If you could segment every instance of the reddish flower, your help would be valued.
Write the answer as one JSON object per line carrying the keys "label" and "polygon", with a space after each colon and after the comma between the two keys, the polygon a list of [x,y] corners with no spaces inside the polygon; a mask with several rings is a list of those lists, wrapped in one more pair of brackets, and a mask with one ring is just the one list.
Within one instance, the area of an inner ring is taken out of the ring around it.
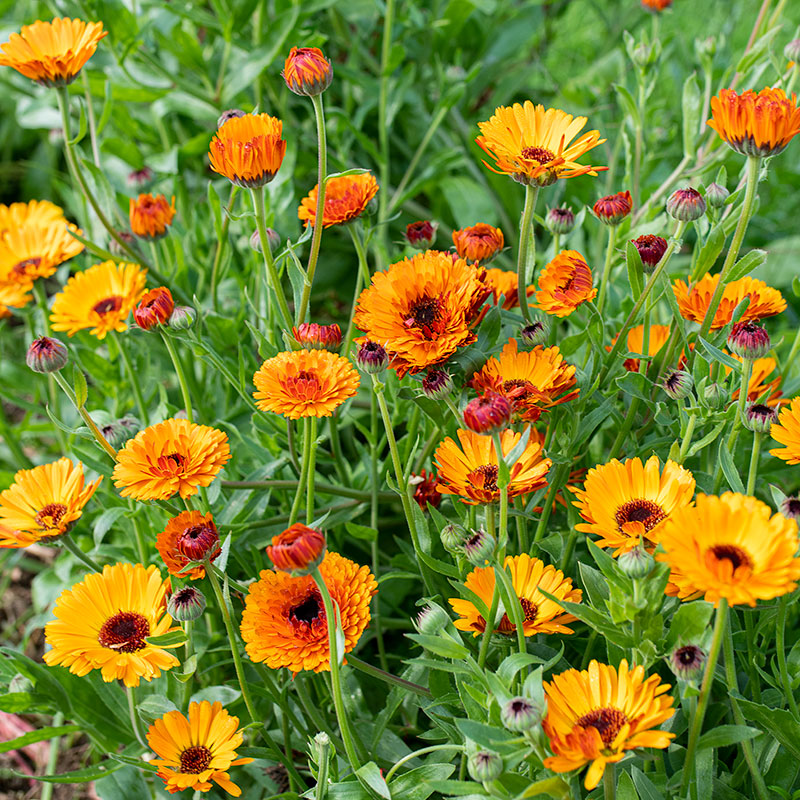
{"label": "reddish flower", "polygon": [[468,403],[463,413],[464,423],[468,429],[478,434],[489,435],[506,427],[510,424],[513,412],[511,404],[504,396],[490,391]]}
{"label": "reddish flower", "polygon": [[337,350],[342,344],[342,333],[338,324],[322,325],[315,323],[302,323],[293,329],[295,340],[305,349],[324,349],[332,351]]}
{"label": "reddish flower", "polygon": [[428,504],[438,508],[442,499],[442,494],[437,490],[438,482],[437,476],[433,473],[428,474],[423,468],[418,475],[412,475],[410,483],[415,486],[414,495],[414,499],[418,504],[423,512],[428,510]]}
{"label": "reddish flower", "polygon": [[741,321],[734,324],[727,339],[728,348],[736,355],[743,359],[754,360],[766,357],[771,347],[770,337],[764,327],[752,321]]}
{"label": "reddish flower", "polygon": [[600,198],[593,206],[593,212],[604,223],[611,226],[619,224],[622,220],[630,214],[633,204],[631,195],[629,191],[624,191]]}
{"label": "reddish flower", "polygon": [[501,230],[484,223],[478,223],[470,227],[454,231],[452,236],[456,251],[459,257],[475,262],[479,261],[485,264],[493,259],[497,253],[501,251],[504,245],[504,237]]}
{"label": "reddish flower", "polygon": [[637,239],[631,240],[638,252],[642,261],[645,271],[651,271],[660,261],[668,247],[667,241],[663,237],[647,234],[638,237]]}
{"label": "reddish flower", "polygon": [[192,580],[203,578],[205,574],[205,568],[201,566],[185,569],[189,563],[208,560],[210,562],[217,558],[221,552],[218,533],[211,514],[204,515],[198,511],[185,511],[169,520],[164,531],[157,536],[156,547],[170,574]]}
{"label": "reddish flower", "polygon": [[321,94],[331,83],[333,76],[333,69],[331,63],[325,57],[319,48],[301,48],[293,47],[287,57],[282,75],[288,88],[296,94],[303,96],[313,96]]}
{"label": "reddish flower", "polygon": [[326,551],[326,540],[324,534],[318,530],[299,523],[298,522],[272,539],[272,545],[267,547],[267,554],[272,561],[276,569],[297,576],[308,574],[322,562]]}
{"label": "reddish flower", "polygon": [[690,222],[698,219],[704,215],[706,210],[706,202],[700,193],[691,187],[683,189],[677,189],[668,199],[666,205],[667,213],[674,218],[681,221]]}
{"label": "reddish flower", "polygon": [[406,241],[412,246],[423,251],[431,248],[436,238],[438,223],[424,220],[409,223],[406,228],[405,235]]}
{"label": "reddish flower", "polygon": [[163,325],[168,322],[174,309],[174,302],[170,290],[165,287],[158,287],[147,292],[142,298],[133,313],[134,320],[138,326],[144,330],[149,330],[158,325]]}

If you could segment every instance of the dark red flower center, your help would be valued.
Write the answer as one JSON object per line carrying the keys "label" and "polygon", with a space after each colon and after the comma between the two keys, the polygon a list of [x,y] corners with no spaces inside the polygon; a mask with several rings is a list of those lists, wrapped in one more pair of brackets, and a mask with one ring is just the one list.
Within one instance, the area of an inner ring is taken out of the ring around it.
{"label": "dark red flower center", "polygon": [[522,400],[529,396],[535,388],[533,383],[525,379],[512,379],[503,382],[503,391],[512,402]]}
{"label": "dark red flower center", "polygon": [[113,297],[105,298],[94,305],[93,310],[98,314],[102,316],[108,313],[117,311],[121,308],[122,302],[122,298],[119,296],[111,296]]}
{"label": "dark red flower center", "polygon": [[610,746],[623,726],[628,720],[625,714],[619,710],[614,708],[604,708],[591,711],[578,719],[576,723],[582,727],[594,727],[598,732],[603,742],[606,746]]}
{"label": "dark red flower center", "polygon": [[619,531],[622,532],[622,527],[625,523],[632,522],[641,522],[648,533],[667,516],[661,507],[655,503],[651,501],[643,499],[638,499],[627,502],[618,508],[615,514],[615,519]]}
{"label": "dark red flower center", "polygon": [[289,611],[289,622],[292,627],[307,632],[318,623],[326,622],[326,617],[323,603],[320,595],[317,589],[313,589],[301,602],[291,607]]}
{"label": "dark red flower center", "polygon": [[727,560],[731,563],[733,571],[743,566],[752,568],[753,564],[747,553],[742,549],[734,545],[729,545],[717,545],[710,548],[709,554],[717,561]]}
{"label": "dark red flower center", "polygon": [[28,269],[30,267],[36,267],[41,263],[42,259],[39,257],[34,257],[18,262],[11,271],[16,275],[20,277],[27,275]]}
{"label": "dark red flower center", "polygon": [[145,638],[150,635],[150,626],[148,621],[143,615],[133,612],[120,612],[104,622],[98,636],[98,641],[103,647],[123,653],[129,653],[136,652],[146,647]]}
{"label": "dark red flower center", "polygon": [[438,298],[423,297],[415,302],[409,310],[403,324],[408,328],[416,327],[420,329],[425,337],[429,339],[442,332],[443,326],[441,321],[442,309],[442,301]]}
{"label": "dark red flower center", "polygon": [[524,147],[521,153],[522,157],[529,160],[535,161],[542,165],[549,163],[556,158],[555,154],[546,148],[534,146]]}
{"label": "dark red flower center", "polygon": [[212,759],[212,755],[209,749],[202,745],[193,745],[182,752],[179,759],[180,767],[180,772],[190,774],[199,774],[206,770]]}
{"label": "dark red flower center", "polygon": [[688,667],[694,666],[696,663],[700,661],[702,651],[694,645],[687,645],[676,650],[674,656],[677,661],[682,665]]}
{"label": "dark red flower center", "polygon": [[35,520],[37,525],[44,529],[50,529],[57,528],[67,510],[67,506],[60,503],[50,503],[43,507],[35,516]]}
{"label": "dark red flower center", "polygon": [[494,465],[481,465],[475,470],[475,474],[483,479],[483,486],[481,488],[492,492],[497,491],[498,466]]}

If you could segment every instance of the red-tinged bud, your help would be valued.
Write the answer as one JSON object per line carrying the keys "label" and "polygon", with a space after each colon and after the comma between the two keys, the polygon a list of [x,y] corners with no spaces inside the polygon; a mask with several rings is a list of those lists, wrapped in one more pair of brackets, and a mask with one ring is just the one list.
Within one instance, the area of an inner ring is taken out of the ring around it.
{"label": "red-tinged bud", "polygon": [[675,219],[686,222],[690,222],[699,219],[705,214],[706,208],[706,202],[700,193],[693,188],[677,189],[668,199],[666,205],[667,213]]}
{"label": "red-tinged bud", "polygon": [[434,369],[429,371],[422,381],[422,390],[426,397],[436,400],[441,399],[450,395],[453,389],[453,380],[449,373],[440,369]]}
{"label": "red-tinged bud", "polygon": [[129,219],[131,230],[138,237],[148,239],[156,239],[165,235],[176,213],[174,195],[169,202],[164,195],[140,194],[136,200],[131,198],[129,204]]}
{"label": "red-tinged bud", "polygon": [[573,230],[575,223],[575,217],[574,213],[570,208],[564,207],[549,209],[545,219],[546,224],[551,233],[556,234],[568,234]]}
{"label": "red-tinged bud", "polygon": [[594,205],[592,210],[596,217],[605,224],[611,226],[617,225],[626,217],[630,214],[633,204],[632,197],[629,191],[624,191],[600,198]]}
{"label": "red-tinged bud", "polygon": [[176,620],[180,622],[194,621],[200,618],[206,607],[206,601],[203,594],[192,586],[187,586],[178,590],[171,595],[168,601],[167,610],[168,614]]}
{"label": "red-tinged bud", "polygon": [[462,547],[464,555],[471,564],[479,566],[483,566],[488,559],[492,556],[495,550],[496,542],[494,538],[488,533],[482,530],[474,531],[463,543]]}
{"label": "red-tinged bud", "polygon": [[780,513],[787,518],[800,522],[800,498],[798,497],[790,496],[785,498],[780,505]]}
{"label": "red-tinged bud", "polygon": [[693,387],[693,379],[690,373],[679,369],[677,369],[670,372],[665,378],[661,385],[667,395],[674,400],[681,400],[690,395]]}
{"label": "red-tinged bud", "polygon": [[501,230],[484,223],[477,224],[463,229],[454,231],[452,236],[456,251],[459,257],[483,264],[489,263],[502,249],[504,245],[504,237]]}
{"label": "red-tinged bud", "polygon": [[309,574],[321,563],[324,558],[326,550],[326,538],[322,532],[302,524],[296,523],[272,539],[272,544],[267,547],[267,554],[277,570],[289,573],[293,576],[300,576]]}
{"label": "red-tinged bud", "polygon": [[126,182],[129,187],[136,190],[143,189],[150,185],[153,179],[153,171],[148,167],[146,166],[141,169],[131,171],[126,178]]}
{"label": "red-tinged bud", "polygon": [[[274,253],[281,243],[281,237],[273,228],[267,228],[266,231],[268,245],[271,253]],[[262,252],[259,230],[255,230],[251,235],[249,242],[251,249],[260,253]]]}
{"label": "red-tinged bud", "polygon": [[733,353],[743,359],[754,360],[765,357],[769,353],[771,346],[770,338],[765,328],[753,321],[737,322],[733,326],[727,340],[727,346]]}
{"label": "red-tinged bud", "polygon": [[331,351],[338,350],[342,342],[342,333],[338,324],[322,325],[315,323],[302,323],[293,329],[295,340],[306,350],[324,349]]}
{"label": "red-tinged bud", "polygon": [[669,660],[670,667],[676,676],[684,681],[695,682],[699,681],[704,672],[707,656],[706,652],[698,646],[691,644],[677,647],[671,654]]}
{"label": "red-tinged bud", "polygon": [[181,533],[177,541],[176,548],[178,553],[190,561],[213,561],[221,552],[219,536],[211,514],[203,516],[195,511],[196,516],[193,523]]}
{"label": "red-tinged bud", "polygon": [[438,223],[424,220],[408,223],[404,236],[409,245],[421,251],[425,251],[432,247],[436,238],[438,227]]}
{"label": "red-tinged bud", "polygon": [[68,352],[66,346],[60,341],[50,337],[43,336],[33,341],[29,347],[26,356],[26,364],[33,371],[39,373],[51,373],[61,370],[66,364],[68,360]]}
{"label": "red-tinged bud", "polygon": [[222,112],[217,121],[217,129],[221,128],[223,125],[231,119],[245,116],[245,112],[239,109],[229,109]]}
{"label": "red-tinged bud", "polygon": [[384,371],[388,367],[389,359],[386,349],[381,345],[373,341],[368,340],[361,344],[356,356],[356,363],[359,369],[368,374],[378,374]]}
{"label": "red-tinged bud", "polygon": [[428,511],[428,504],[434,507],[438,507],[442,499],[442,494],[437,490],[438,482],[437,476],[433,473],[429,474],[423,468],[418,475],[412,475],[409,482],[414,488],[414,499],[417,503],[422,511]]}
{"label": "red-tinged bud", "polygon": [[706,189],[706,202],[713,208],[720,208],[725,205],[730,193],[726,188],[714,182],[709,185]]}
{"label": "red-tinged bud", "polygon": [[638,252],[642,262],[643,268],[646,273],[651,273],[663,257],[668,247],[667,241],[662,237],[655,235],[645,234],[632,241]]}
{"label": "red-tinged bud", "polygon": [[520,331],[520,338],[524,346],[529,349],[545,344],[548,340],[550,329],[550,321],[546,320],[535,320],[530,324],[523,327]]}
{"label": "red-tinged bud", "polygon": [[756,433],[769,433],[772,425],[778,421],[778,412],[776,408],[763,404],[749,404],[746,409],[744,424],[748,429]]}
{"label": "red-tinged bud", "polygon": [[321,94],[332,83],[333,71],[331,63],[327,60],[319,48],[301,48],[293,47],[287,57],[282,75],[288,88],[296,94],[303,96],[315,96]]}
{"label": "red-tinged bud", "polygon": [[147,292],[142,298],[133,313],[134,320],[138,326],[144,330],[149,330],[158,325],[163,325],[167,324],[174,310],[174,302],[170,290],[165,287],[158,287]]}
{"label": "red-tinged bud", "polygon": [[487,393],[469,402],[463,411],[463,419],[467,428],[476,433],[486,435],[490,435],[507,427],[511,422],[513,411],[510,402],[502,395],[492,392]]}

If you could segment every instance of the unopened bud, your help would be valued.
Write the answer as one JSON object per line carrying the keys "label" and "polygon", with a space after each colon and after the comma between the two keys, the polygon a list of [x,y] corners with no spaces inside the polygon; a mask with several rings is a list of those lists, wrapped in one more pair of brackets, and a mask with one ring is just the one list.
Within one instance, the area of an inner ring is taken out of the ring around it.
{"label": "unopened bud", "polygon": [[778,421],[778,413],[776,408],[763,404],[750,404],[747,408],[745,414],[744,425],[750,430],[756,433],[769,433],[772,425]]}
{"label": "unopened bud", "polygon": [[696,645],[690,644],[676,648],[671,654],[669,660],[669,665],[676,676],[684,681],[693,682],[699,681],[704,672],[707,656],[706,652]]}
{"label": "unopened bud", "polygon": [[389,358],[386,349],[381,345],[371,340],[367,340],[361,344],[357,352],[356,359],[356,363],[359,369],[368,374],[379,374],[387,369],[389,362]]}
{"label": "unopened bud", "polygon": [[605,224],[611,226],[617,225],[626,217],[630,214],[633,204],[631,195],[629,191],[624,191],[600,198],[594,205],[592,210],[597,218]]}
{"label": "unopened bud", "polygon": [[711,410],[717,410],[722,407],[726,400],[726,395],[721,386],[716,383],[710,383],[705,386],[702,398],[705,406]]}
{"label": "unopened bud", "polygon": [[168,601],[167,611],[169,615],[179,622],[184,622],[197,620],[203,613],[206,607],[206,601],[204,595],[198,590],[192,586],[187,586],[178,590],[171,595]]}
{"label": "unopened bud", "polygon": [[786,59],[796,64],[800,63],[800,39],[794,39],[786,45],[783,52]]}
{"label": "unopened bud", "polygon": [[503,760],[499,754],[486,750],[482,750],[472,754],[468,760],[468,768],[470,776],[476,781],[481,782],[493,781],[501,776],[504,770]]}
{"label": "unopened bud", "polygon": [[129,187],[136,190],[147,188],[153,179],[153,171],[148,167],[146,166],[140,169],[131,171],[126,178],[126,182]]}
{"label": "unopened bud", "polygon": [[770,338],[765,327],[752,321],[734,323],[727,340],[727,345],[731,352],[743,359],[754,360],[765,357],[769,352],[771,348]]}
{"label": "unopened bud", "polygon": [[666,205],[667,213],[675,219],[686,222],[690,222],[699,219],[705,214],[706,208],[706,202],[700,193],[693,188],[677,189],[668,199]]}
{"label": "unopened bud", "polygon": [[463,412],[463,422],[469,430],[482,435],[490,435],[505,428],[510,424],[513,412],[511,404],[504,396],[490,391],[468,403]]}
{"label": "unopened bud", "polygon": [[674,400],[681,400],[690,395],[693,387],[693,379],[690,373],[679,368],[668,373],[661,385],[667,395]]}
{"label": "unopened bud", "polygon": [[780,506],[780,513],[787,518],[800,522],[800,498],[795,496],[785,497]]}
{"label": "unopened bud", "polygon": [[[273,228],[267,228],[266,230],[268,245],[270,249],[270,253],[274,253],[276,249],[280,246],[281,240],[280,236]],[[257,252],[262,252],[259,230],[255,230],[251,235],[249,242],[251,249]]]}
{"label": "unopened bud", "polygon": [[217,128],[220,128],[231,119],[246,116],[245,112],[239,109],[229,109],[222,112],[217,121]]}
{"label": "unopened bud", "polygon": [[192,327],[196,318],[196,312],[192,307],[186,306],[176,306],[171,315],[168,323],[169,327],[175,330],[185,330]]}
{"label": "unopened bud", "polygon": [[463,546],[468,537],[468,533],[462,526],[454,524],[448,524],[440,531],[440,539],[445,550],[452,555],[463,554]]}
{"label": "unopened bud", "polygon": [[462,549],[468,561],[472,564],[478,566],[483,566],[488,559],[492,556],[495,550],[496,543],[494,538],[488,533],[482,530],[474,531],[463,543]]}
{"label": "unopened bud", "polygon": [[433,245],[436,238],[439,223],[426,220],[422,220],[407,224],[404,236],[409,245],[423,251],[430,249]]}
{"label": "unopened bud", "polygon": [[547,342],[550,331],[550,323],[548,319],[542,320],[535,320],[530,324],[523,327],[520,331],[520,336],[523,346],[530,349],[539,345],[543,345]]}
{"label": "unopened bud", "polygon": [[439,369],[434,369],[429,371],[422,381],[422,390],[426,397],[436,400],[443,399],[451,394],[454,386],[452,377],[446,371]]}
{"label": "unopened bud", "polygon": [[429,635],[436,635],[448,625],[450,618],[446,611],[440,606],[434,603],[428,603],[423,608],[416,616],[413,621],[415,627],[419,633]]}
{"label": "unopened bud", "polygon": [[636,579],[641,579],[647,577],[652,570],[655,564],[654,558],[640,545],[639,545],[620,555],[617,561],[620,571],[629,578]]}
{"label": "unopened bud", "polygon": [[545,220],[547,226],[551,233],[556,234],[567,234],[571,232],[575,225],[575,217],[574,213],[570,208],[564,207],[554,208],[548,210]]}
{"label": "unopened bud", "polygon": [[668,244],[665,238],[655,235],[647,234],[638,237],[632,241],[637,250],[641,259],[644,272],[648,274],[652,273],[665,254],[668,248]]}
{"label": "unopened bud", "polygon": [[[117,240],[112,237],[108,245],[109,252],[118,256],[128,253]],[[117,231],[117,235],[120,240],[128,246],[132,246],[135,241],[135,237],[128,231]]]}
{"label": "unopened bud", "polygon": [[26,364],[33,371],[39,373],[51,373],[61,370],[66,364],[68,360],[68,352],[66,346],[58,340],[47,336],[43,336],[33,341],[29,347],[26,356]]}
{"label": "unopened bud", "polygon": [[281,74],[285,81],[287,87],[296,94],[311,97],[321,94],[331,84],[333,76],[333,68],[330,62],[323,54],[319,48],[301,48],[293,47],[286,59],[284,69]]}
{"label": "unopened bud", "polygon": [[526,732],[540,725],[542,718],[542,710],[530,700],[524,697],[514,697],[501,707],[501,721],[508,730],[521,733]]}
{"label": "unopened bud", "polygon": [[725,203],[730,195],[730,192],[724,187],[714,182],[706,187],[706,202],[713,208],[720,208],[725,205]]}

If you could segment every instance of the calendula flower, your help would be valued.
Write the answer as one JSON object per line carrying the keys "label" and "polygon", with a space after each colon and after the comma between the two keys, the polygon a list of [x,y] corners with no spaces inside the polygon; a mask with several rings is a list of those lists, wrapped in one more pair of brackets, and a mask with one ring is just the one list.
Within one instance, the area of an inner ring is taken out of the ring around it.
{"label": "calendula flower", "polygon": [[528,351],[519,352],[517,340],[510,338],[498,358],[492,357],[471,380],[472,387],[479,392],[493,391],[503,395],[511,402],[515,417],[527,421],[536,421],[544,410],[575,398],[579,394],[576,388],[575,367],[565,362],[558,347],[548,347],[536,346]]}
{"label": "calendula flower", "polygon": [[[770,287],[763,281],[747,276],[727,284],[724,289],[722,298],[711,326],[711,330],[718,330],[731,322],[737,305],[746,297],[751,301],[741,316],[740,321],[757,320],[780,313],[786,308],[786,301],[778,290]],[[719,275],[706,274],[690,288],[683,280],[676,280],[673,284],[673,290],[682,317],[690,321],[701,323],[707,313],[712,296],[719,280]]]}
{"label": "calendula flower", "polygon": [[[665,325],[651,325],[649,330],[648,355],[652,357],[656,356],[668,341],[670,334],[670,327]],[[644,344],[644,325],[638,325],[630,329],[626,338],[627,349],[629,353],[643,354]],[[639,358],[627,358],[624,363],[625,370],[638,372],[640,365]],[[617,341],[618,337],[615,336],[612,341],[612,347]]]}
{"label": "calendula flower", "polygon": [[547,703],[547,714],[542,724],[554,755],[543,760],[545,767],[557,773],[571,772],[591,763],[584,780],[585,789],[594,789],[601,780],[607,764],[621,761],[628,751],[641,747],[667,748],[675,734],[655,729],[673,716],[673,698],[667,694],[671,686],[661,683],[657,674],[645,679],[644,667],[638,666],[630,667],[624,658],[617,669],[592,659],[587,670],[569,669],[543,684]]}
{"label": "calendula flower", "polygon": [[413,486],[414,490],[413,498],[417,503],[423,512],[428,511],[428,504],[438,508],[442,499],[442,494],[437,490],[438,482],[438,478],[434,472],[428,473],[425,469],[421,469],[418,475],[412,474],[409,483]]}
{"label": "calendula flower", "polygon": [[293,47],[286,59],[284,69],[281,74],[288,88],[296,94],[303,96],[315,96],[321,94],[330,84],[333,77],[333,69],[331,64],[319,48],[303,48]]}
{"label": "calendula flower", "polygon": [[770,434],[773,439],[785,447],[770,450],[771,455],[775,456],[791,464],[800,464],[800,397],[793,398],[790,404],[781,409],[777,423],[772,426]]}
{"label": "calendula flower", "polygon": [[628,190],[605,196],[596,201],[592,208],[592,210],[597,218],[605,224],[611,226],[617,226],[623,219],[629,215],[633,207],[633,198]]}
{"label": "calendula flower", "polygon": [[335,409],[357,393],[360,379],[350,361],[337,354],[324,350],[300,350],[283,352],[264,362],[254,376],[254,383],[257,390],[253,395],[260,410],[281,414],[290,419],[331,416]]}
{"label": "calendula flower", "polygon": [[662,11],[672,4],[673,0],[641,0],[642,7],[648,10],[658,12]]}
{"label": "calendula flower", "polygon": [[494,167],[485,161],[485,165],[494,172],[509,175],[520,183],[529,184],[548,185],[560,178],[569,178],[587,174],[594,176],[607,167],[581,165],[576,161],[587,152],[605,141],[595,129],[572,141],[587,124],[586,117],[574,117],[559,109],[547,109],[526,100],[523,106],[517,103],[510,107],[498,107],[489,121],[477,123],[482,135],[475,140],[494,162]]}
{"label": "calendula flower", "polygon": [[16,472],[12,486],[0,493],[0,547],[24,547],[37,542],[51,540],[65,534],[81,516],[84,507],[102,481],[102,476],[87,484],[85,478],[82,464],[73,462],[65,457],[54,462]]}
{"label": "calendula flower", "polygon": [[[457,432],[458,443],[448,437],[438,447],[435,454],[435,461],[439,482],[438,489],[441,493],[458,496],[469,505],[499,502],[500,492],[497,485],[498,463],[492,438],[460,428]],[[507,494],[511,498],[532,493],[547,484],[546,477],[552,461],[543,457],[543,439],[531,429],[530,437],[519,459],[510,469],[510,481]],[[521,438],[522,434],[506,429],[499,434],[504,458]]]}
{"label": "calendula flower", "polygon": [[[561,633],[572,634],[573,630],[565,625],[576,620],[559,605],[541,593],[540,588],[563,601],[581,603],[582,591],[573,587],[571,578],[566,578],[562,572],[527,554],[515,556],[506,556],[503,569],[510,575],[514,589],[523,611],[523,632],[526,637],[542,633],[546,634]],[[459,618],[454,623],[459,630],[470,631],[477,637],[485,631],[487,622],[471,601],[452,597],[448,601]],[[495,587],[496,577],[493,567],[476,567],[467,576],[464,585],[490,608]],[[516,634],[516,627],[506,610],[493,632],[510,636]]]}
{"label": "calendula flower", "polygon": [[491,288],[492,300],[496,305],[503,296],[502,308],[508,310],[512,309],[519,306],[518,283],[518,277],[516,272],[497,268],[490,268],[485,271],[484,283]]}
{"label": "calendula flower", "polygon": [[243,733],[238,730],[239,719],[229,714],[219,702],[204,701],[190,703],[187,717],[179,711],[170,711],[154,721],[147,733],[148,744],[158,757],[150,762],[159,768],[158,775],[164,782],[166,790],[171,793],[181,792],[187,789],[204,793],[212,789],[213,782],[235,798],[241,796],[241,789],[231,781],[228,772],[231,767],[251,763],[253,758],[239,758],[235,750],[243,744]]}
{"label": "calendula flower", "polygon": [[296,523],[272,538],[272,544],[266,548],[267,554],[277,570],[289,573],[294,576],[309,574],[323,561],[326,550],[326,539],[324,534],[320,531],[300,523]]}
{"label": "calendula flower", "polygon": [[795,93],[788,97],[782,89],[768,87],[758,92],[746,91],[739,96],[733,89],[724,89],[711,100],[712,119],[707,123],[735,151],[746,156],[765,157],[779,154],[800,131],[800,110]]}
{"label": "calendula flower", "polygon": [[[359,217],[364,213],[373,197],[377,194],[379,187],[374,175],[368,171],[360,174],[338,176],[330,179],[326,182],[323,215],[323,228],[345,224]],[[306,226],[315,224],[317,207],[318,185],[302,200],[298,210],[298,217]]]}
{"label": "calendula flower", "polygon": [[170,290],[165,287],[158,287],[145,293],[133,312],[134,320],[138,326],[144,330],[149,330],[158,325],[167,325],[174,310],[174,301]]}
{"label": "calendula flower", "polygon": [[113,478],[123,497],[132,497],[138,500],[168,499],[178,492],[183,499],[195,495],[200,487],[208,487],[230,458],[228,438],[224,432],[207,426],[195,424],[183,419],[168,419],[141,431],[118,452]]}
{"label": "calendula flower", "polygon": [[281,166],[286,151],[286,143],[282,138],[282,121],[267,114],[247,114],[227,120],[218,130],[210,143],[209,157],[212,170],[227,178],[236,185],[247,188],[259,188],[272,180]]}
{"label": "calendula flower", "polygon": [[10,205],[0,204],[0,235],[23,226],[30,226],[36,228],[46,228],[56,224],[67,222],[62,208],[47,200],[33,200],[26,203],[22,202],[14,203]]}
{"label": "calendula flower", "polygon": [[69,337],[86,328],[101,341],[109,331],[123,331],[127,329],[126,320],[145,291],[145,281],[146,271],[136,264],[121,262],[105,261],[72,276],[60,293],[55,296],[50,319],[54,331],[66,331]]}
{"label": "calendula flower", "polygon": [[302,323],[298,326],[293,328],[293,334],[296,341],[305,349],[323,349],[334,351],[340,347],[342,342],[342,333],[338,324],[323,325],[316,323]]}
{"label": "calendula flower", "polygon": [[204,578],[206,570],[202,565],[186,569],[188,563],[206,560],[213,561],[221,552],[218,533],[211,513],[205,514],[193,510],[182,512],[169,520],[164,531],[158,534],[156,547],[169,573],[182,578],[194,580]]}
{"label": "calendula flower", "polygon": [[54,18],[51,22],[36,21],[31,25],[22,26],[20,33],[11,34],[8,42],[0,45],[0,66],[10,66],[18,72],[42,85],[50,87],[64,86],[72,82],[95,51],[100,40],[108,34],[103,29],[102,22],[88,23],[78,19],[65,18]]}
{"label": "calendula flower", "polygon": [[480,261],[485,264],[492,260],[504,247],[504,237],[501,230],[485,223],[478,223],[472,226],[453,231],[452,238],[458,256],[474,262]]}
{"label": "calendula flower", "polygon": [[138,687],[141,678],[149,681],[179,664],[178,659],[164,649],[147,643],[147,637],[156,637],[181,629],[172,625],[173,620],[166,612],[170,582],[162,579],[157,567],[119,563],[104,566],[102,573],[93,573],[60,595],[53,611],[56,619],[45,626],[45,640],[52,647],[42,656],[47,665],[68,667],[71,673],[84,676],[94,669],[100,669],[104,681],[122,680],[127,687]]}
{"label": "calendula flower", "polygon": [[616,459],[589,470],[583,489],[573,488],[576,499],[574,503],[586,524],[576,524],[576,530],[600,536],[595,542],[599,547],[614,547],[613,557],[637,547],[641,538],[651,550],[660,540],[660,534],[664,521],[677,511],[691,503],[695,488],[695,481],[691,472],[669,459],[661,470],[658,457],[653,455],[643,465],[639,458],[630,459],[623,463]]}
{"label": "calendula flower", "polygon": [[30,285],[36,278],[52,276],[59,265],[83,251],[85,246],[67,232],[71,229],[81,236],[83,232],[75,226],[65,221],[61,221],[42,226],[29,223],[7,230],[0,238],[0,282],[18,282],[24,285]]}
{"label": "calendula flower", "polygon": [[[317,672],[330,670],[330,654],[326,615],[321,596],[312,576],[292,577],[286,572],[263,570],[258,581],[250,585],[242,618],[241,631],[248,655],[254,662],[265,662],[271,669],[288,668],[293,674],[304,670]],[[370,620],[369,602],[377,590],[377,583],[367,567],[361,566],[333,552],[328,552],[319,568],[321,574],[341,617],[345,654],[353,649]]]}
{"label": "calendula flower", "polygon": [[383,344],[392,356],[391,366],[401,378],[408,372],[414,373],[446,361],[461,347],[471,344],[477,338],[472,328],[477,321],[480,307],[492,290],[482,281],[483,271],[461,259],[439,251],[426,251],[392,265],[387,271],[374,273],[370,286],[360,294],[354,318],[356,326],[366,333],[367,338]]}
{"label": "calendula flower", "polygon": [[772,511],[769,506],[753,497],[727,491],[721,497],[698,494],[694,505],[678,509],[661,528],[659,540],[665,552],[656,554],[657,559],[670,565],[672,592],[685,601],[702,595],[706,601],[716,604],[723,598],[731,605],[744,604],[755,606],[758,599],[769,600],[793,591],[800,576],[800,558],[796,557],[798,546],[798,527],[796,522]]}
{"label": "calendula flower", "polygon": [[552,315],[565,318],[584,302],[592,300],[597,296],[597,289],[592,288],[592,272],[582,256],[578,251],[567,250],[561,252],[542,270],[538,280],[538,289],[535,295],[536,307]]}
{"label": "calendula flower", "polygon": [[174,195],[170,202],[163,194],[155,195],[149,194],[138,194],[137,199],[131,198],[129,204],[129,219],[131,230],[139,238],[156,239],[165,235],[176,213]]}
{"label": "calendula flower", "polygon": [[11,308],[23,308],[31,302],[32,296],[30,293],[32,284],[22,284],[16,281],[0,282],[0,319],[11,316]]}

